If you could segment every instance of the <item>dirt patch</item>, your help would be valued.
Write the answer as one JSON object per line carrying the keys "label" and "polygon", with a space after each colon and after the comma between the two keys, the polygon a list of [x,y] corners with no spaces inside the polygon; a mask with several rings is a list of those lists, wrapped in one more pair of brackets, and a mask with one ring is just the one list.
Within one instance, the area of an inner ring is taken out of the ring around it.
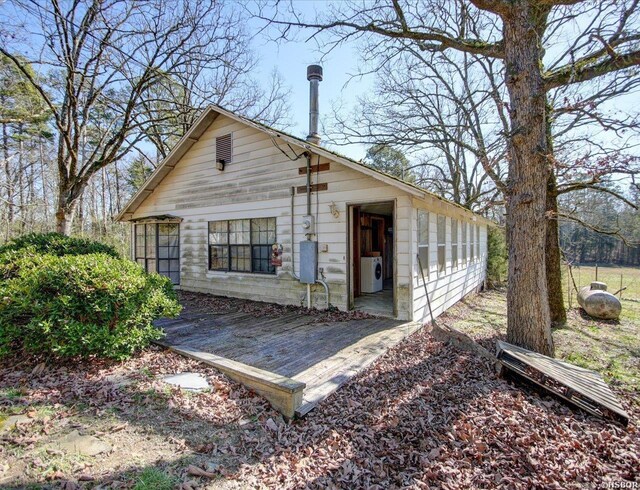
{"label": "dirt patch", "polygon": [[310,323],[339,322],[344,322],[357,319],[376,318],[376,316],[362,311],[342,311],[335,308],[321,310],[314,308],[310,309],[293,305],[284,305],[234,298],[230,298],[195,292],[179,291],[178,294],[180,303],[187,309],[192,310],[205,309],[211,313],[222,313],[241,312],[249,314],[257,318],[278,316],[293,313],[297,313],[310,317]]}

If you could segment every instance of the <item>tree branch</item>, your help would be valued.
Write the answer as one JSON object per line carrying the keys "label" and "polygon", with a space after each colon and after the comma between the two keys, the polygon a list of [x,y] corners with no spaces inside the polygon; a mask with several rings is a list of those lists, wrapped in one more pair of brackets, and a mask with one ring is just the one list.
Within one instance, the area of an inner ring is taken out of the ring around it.
{"label": "tree branch", "polygon": [[595,64],[590,64],[592,56],[589,56],[570,64],[564,66],[545,74],[544,79],[545,87],[547,90],[571,84],[583,82],[617,71],[635,66],[640,65],[640,50],[636,50],[625,54],[616,54]]}

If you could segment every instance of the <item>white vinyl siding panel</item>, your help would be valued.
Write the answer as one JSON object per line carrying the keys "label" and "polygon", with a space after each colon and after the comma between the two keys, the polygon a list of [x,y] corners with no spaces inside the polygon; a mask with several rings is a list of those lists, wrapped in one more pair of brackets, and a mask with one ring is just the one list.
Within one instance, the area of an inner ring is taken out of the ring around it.
{"label": "white vinyl siding panel", "polygon": [[[299,242],[304,239],[300,221],[306,210],[306,195],[294,193],[293,251],[291,239],[291,188],[305,185],[306,177],[297,170],[307,164],[304,157],[292,162],[274,145],[268,134],[219,116],[136,211],[133,218],[167,213],[183,219],[181,230],[182,270],[181,285],[183,289],[285,304],[301,305],[307,289],[292,278],[292,254],[295,259],[295,272],[300,272]],[[394,231],[397,309],[399,318],[409,319],[412,314],[412,269],[415,249],[409,242],[413,228],[411,197],[401,190],[331,160],[330,170],[312,174],[312,183],[327,183],[328,189],[312,195],[312,212],[316,220],[317,239],[321,251],[325,245],[328,252],[319,252],[318,261],[331,292],[331,303],[341,309],[347,309],[347,203],[382,201],[395,201],[396,219]],[[276,217],[276,237],[283,250],[281,267],[276,267],[276,275],[218,271],[209,271],[208,221]],[[233,160],[223,171],[216,170],[215,153],[216,137],[233,133]],[[313,286],[312,291],[314,305],[322,307],[326,300],[323,287]],[[333,202],[337,207],[340,215],[336,219],[329,209]],[[293,157],[288,145],[281,148]],[[314,155],[313,164],[318,162]]]}
{"label": "white vinyl siding panel", "polygon": [[[456,232],[452,230],[455,223],[459,226],[458,238],[460,238],[458,268],[447,266],[445,275],[434,273],[428,278],[426,287],[434,316],[436,317],[468,294],[477,291],[484,283],[486,275],[486,225],[477,225],[471,221],[473,217],[470,213],[454,209],[436,202],[432,209],[437,210],[443,214],[450,212],[447,221],[451,222],[451,228],[447,230],[446,240],[453,244]],[[429,321],[429,312],[425,292],[425,287],[421,279],[417,258],[414,264],[413,317],[414,321]],[[480,250],[476,261],[465,261],[465,251],[469,251],[469,244],[465,247],[466,235],[472,227],[475,235],[479,234],[478,244],[474,246],[474,252]],[[438,219],[436,213],[430,212],[433,217],[430,222],[432,229],[437,227]],[[438,242],[437,231],[433,230],[431,244],[435,246]],[[431,255],[432,260],[437,260],[437,253],[435,250]],[[433,266],[430,271],[437,272],[437,266]],[[452,256],[448,265],[454,264]],[[417,219],[416,221],[416,244],[417,242]],[[416,216],[422,209],[416,209]],[[453,247],[450,253],[453,257]]]}
{"label": "white vinyl siding panel", "polygon": [[[306,195],[295,192],[293,197],[294,215],[292,242],[291,189],[305,185],[306,176],[297,170],[307,164],[304,158],[292,161],[276,148],[269,135],[220,115],[133,214],[134,218],[165,214],[180,217],[181,289],[299,306],[304,300],[307,288],[292,277],[292,269],[300,271],[299,242],[305,238],[299,221],[306,212]],[[343,310],[347,308],[349,275],[347,243],[347,209],[349,204],[386,201],[395,202],[394,244],[395,248],[395,291],[397,312],[400,319],[422,318],[426,304],[423,286],[417,287],[419,273],[416,257],[419,251],[417,206],[425,211],[427,226],[425,277],[428,289],[433,292],[435,310],[474,289],[484,278],[481,262],[468,269],[463,263],[454,274],[437,275],[437,215],[456,217],[462,224],[464,212],[452,205],[431,197],[421,200],[411,196],[404,191],[335,162],[323,159],[319,163],[330,163],[330,170],[312,174],[312,183],[327,183],[328,189],[312,195],[312,213],[316,219],[316,228],[319,247],[318,264],[331,291],[331,303]],[[208,223],[223,220],[250,220],[257,218],[276,218],[276,240],[282,247],[282,266],[277,267],[275,275],[209,270],[209,238]],[[221,171],[216,168],[216,138],[232,133],[232,163]],[[313,304],[322,307],[326,300],[323,287],[313,286],[312,291]],[[331,213],[331,204],[338,208],[338,218]],[[287,145],[281,148],[295,158]],[[445,224],[445,242],[449,240]],[[312,164],[319,161],[314,155]]]}

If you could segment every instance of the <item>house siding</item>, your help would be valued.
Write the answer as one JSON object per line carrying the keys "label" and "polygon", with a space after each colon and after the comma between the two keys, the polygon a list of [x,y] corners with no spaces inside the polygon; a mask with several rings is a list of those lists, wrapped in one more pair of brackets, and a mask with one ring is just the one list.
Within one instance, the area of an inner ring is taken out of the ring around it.
{"label": "house siding", "polygon": [[[474,253],[474,259],[471,261],[471,251],[470,234],[467,232],[467,257],[466,264],[462,259],[462,239],[461,226],[466,225],[478,226],[477,221],[473,219],[472,215],[455,207],[438,202],[434,202],[430,205],[414,200],[414,214],[412,222],[412,243],[417,244],[417,214],[419,209],[429,212],[429,275],[425,277],[432,311],[435,318],[466,295],[480,289],[484,284],[486,277],[487,249],[487,227],[485,223],[480,224],[480,256]],[[424,285],[416,256],[417,248],[412,262],[413,278],[413,320],[425,322],[431,320],[426,297]],[[446,271],[438,275],[437,264],[437,215],[446,216]],[[451,235],[452,218],[456,219],[459,227],[458,236],[458,268],[452,268]]]}
{"label": "house siding", "polygon": [[[220,115],[133,214],[133,218],[167,214],[182,218],[180,231],[181,259],[181,289],[286,304],[302,304],[306,296],[306,287],[292,277],[291,208],[291,188],[306,185],[306,175],[300,175],[297,168],[307,166],[305,157],[292,162],[276,147],[268,134]],[[318,265],[330,289],[331,303],[343,310],[348,307],[347,226],[347,204],[383,201],[395,201],[396,219],[394,234],[396,249],[395,257],[397,313],[400,319],[409,319],[413,314],[411,299],[413,280],[411,271],[413,266],[411,239],[414,210],[410,196],[401,190],[331,160],[330,170],[312,174],[312,183],[327,183],[329,189],[312,194],[312,213],[316,218],[316,239],[319,245]],[[277,240],[283,246],[282,267],[278,267],[275,275],[208,271],[208,221],[261,217],[275,217],[277,222]],[[233,131],[233,160],[222,172],[216,169],[215,138]],[[295,193],[294,198],[294,245],[305,239],[301,225],[301,217],[306,214],[306,195]],[[326,300],[323,287],[315,284],[312,297],[314,306],[323,307]],[[300,272],[299,248],[295,245],[295,272]],[[333,202],[340,213],[336,219],[329,210]],[[280,147],[292,156],[294,151],[280,141]],[[318,157],[313,155],[312,164],[318,164]],[[320,164],[329,161],[322,157]],[[294,148],[299,155],[301,148]]]}

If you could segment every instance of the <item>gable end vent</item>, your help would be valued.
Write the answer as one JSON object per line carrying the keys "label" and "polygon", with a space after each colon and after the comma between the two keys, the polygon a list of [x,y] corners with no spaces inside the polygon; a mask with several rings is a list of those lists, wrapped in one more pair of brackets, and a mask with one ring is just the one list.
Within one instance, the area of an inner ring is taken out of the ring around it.
{"label": "gable end vent", "polygon": [[216,166],[218,170],[224,170],[225,165],[231,163],[232,159],[232,134],[230,133],[216,138]]}

